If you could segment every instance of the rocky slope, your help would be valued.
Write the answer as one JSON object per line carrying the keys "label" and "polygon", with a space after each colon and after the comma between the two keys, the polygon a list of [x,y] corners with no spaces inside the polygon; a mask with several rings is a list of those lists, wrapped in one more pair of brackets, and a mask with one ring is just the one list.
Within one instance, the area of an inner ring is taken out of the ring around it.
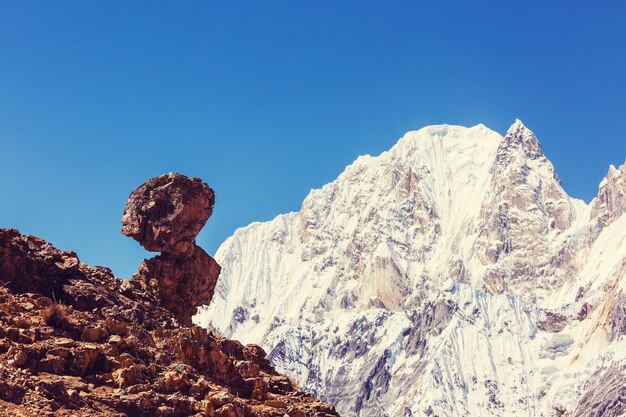
{"label": "rocky slope", "polygon": [[[0,416],[156,416],[169,417],[320,416],[337,416],[332,406],[319,402],[276,372],[259,346],[242,344],[216,335],[197,326],[184,326],[199,303],[210,302],[219,267],[194,269],[203,264],[194,261],[198,255],[212,265],[217,263],[195,245],[195,237],[208,218],[213,204],[213,193],[201,180],[170,174],[149,181],[131,195],[124,219],[125,232],[147,246],[165,253],[147,261],[131,281],[116,279],[108,268],[87,266],[72,252],[59,250],[38,237],[22,235],[15,229],[0,229]],[[196,296],[187,298],[176,290],[193,288]],[[156,241],[162,242],[159,246],[150,246]],[[151,265],[166,265],[155,269]]]}
{"label": "rocky slope", "polygon": [[268,350],[272,363],[347,416],[614,416],[626,413],[626,217],[625,166],[611,169],[591,204],[568,197],[534,134],[517,120],[503,137],[486,127],[432,126],[405,135],[393,148],[377,157],[359,157],[335,181],[309,194],[300,211],[240,229],[220,247],[215,257],[223,267],[212,304],[195,317],[196,322],[243,341],[258,343]]}

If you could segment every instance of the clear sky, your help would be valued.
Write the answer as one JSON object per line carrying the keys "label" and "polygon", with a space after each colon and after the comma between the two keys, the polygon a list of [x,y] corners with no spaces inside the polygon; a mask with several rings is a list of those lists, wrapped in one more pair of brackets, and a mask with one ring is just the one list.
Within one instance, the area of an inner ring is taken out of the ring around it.
{"label": "clear sky", "polygon": [[516,117],[535,131],[570,195],[590,201],[610,164],[621,165],[626,155],[626,1],[447,2],[403,1],[166,1],[0,1],[0,227],[13,227],[45,238],[61,248],[76,250],[84,263],[110,266],[119,276],[130,277],[146,254],[136,242],[120,234],[120,218],[128,194],[147,178],[171,171],[202,177],[217,191],[216,211],[197,240],[211,253],[238,227],[298,209],[309,190],[329,182],[360,154],[377,154],[391,147],[406,131],[437,123],[472,125],[483,123],[503,134]]}

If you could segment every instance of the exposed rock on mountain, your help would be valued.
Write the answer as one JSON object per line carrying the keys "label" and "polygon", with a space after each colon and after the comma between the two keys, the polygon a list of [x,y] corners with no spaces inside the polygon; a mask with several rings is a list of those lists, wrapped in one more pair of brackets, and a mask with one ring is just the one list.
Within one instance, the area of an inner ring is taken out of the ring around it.
{"label": "exposed rock on mountain", "polygon": [[299,212],[282,215],[269,222],[255,223],[239,230],[220,247],[215,256],[223,268],[211,305],[197,316],[196,321],[225,335],[260,344],[268,350],[272,363],[314,393],[333,403],[344,416],[616,416],[623,412],[623,394],[626,347],[624,300],[626,296],[626,225],[623,168],[611,168],[596,198],[590,204],[568,197],[534,133],[517,120],[503,136],[485,127],[431,126],[406,134],[393,148],[377,157],[361,156],[333,182],[309,193]]}
{"label": "exposed rock on mountain", "polygon": [[607,175],[600,185],[598,196],[594,201],[592,207],[592,216],[597,219],[598,228],[602,228],[608,225],[620,217],[626,212],[626,163],[616,169],[612,164]]}
{"label": "exposed rock on mountain", "polygon": [[[115,278],[108,268],[82,265],[74,252],[62,252],[38,237],[22,235],[15,229],[0,229],[0,416],[39,417],[43,416],[110,417],[153,416],[164,417],[329,416],[337,415],[332,406],[320,402],[293,385],[289,379],[276,373],[261,347],[223,338],[197,326],[182,327],[175,316],[187,317],[171,305],[161,305],[161,301],[170,302],[183,296],[170,288],[157,287],[159,291],[145,291],[143,286],[149,281],[125,281]],[[172,280],[183,282],[185,291],[189,291],[198,271],[203,270],[217,277],[216,263],[197,246],[192,245],[193,252],[167,252],[145,263],[143,267],[151,269],[142,276],[170,275]],[[205,209],[200,217],[188,214],[184,224],[203,224],[208,216]],[[186,197],[182,197],[170,213],[185,212]],[[159,215],[148,220],[138,215],[136,221],[154,225],[162,219]],[[187,303],[194,304],[211,298],[201,294]],[[155,210],[160,211],[168,199],[159,197]],[[186,234],[184,239],[193,238],[201,226],[193,226],[195,232]],[[181,184],[179,176],[170,176],[171,184]],[[159,227],[168,229],[164,220]],[[200,285],[200,293],[209,294]]]}
{"label": "exposed rock on mountain", "polygon": [[144,260],[137,273],[133,276],[132,280],[139,282],[143,289],[150,291],[157,296],[162,306],[172,312],[178,319],[181,324],[190,325],[191,319],[196,312],[198,306],[209,304],[213,296],[214,290],[220,271],[220,267],[215,260],[208,255],[203,249],[196,245],[192,256],[186,257],[175,256],[165,252],[161,255]]}
{"label": "exposed rock on mountain", "polygon": [[215,199],[213,190],[198,178],[189,178],[180,174],[169,173],[147,181],[130,194],[122,219],[122,233],[137,240],[145,249],[152,251],[161,251],[162,255],[144,261],[138,272],[133,277],[144,289],[153,293],[165,308],[173,312],[182,324],[189,325],[197,307],[210,303],[220,271],[220,266],[194,242],[196,237],[212,213]]}

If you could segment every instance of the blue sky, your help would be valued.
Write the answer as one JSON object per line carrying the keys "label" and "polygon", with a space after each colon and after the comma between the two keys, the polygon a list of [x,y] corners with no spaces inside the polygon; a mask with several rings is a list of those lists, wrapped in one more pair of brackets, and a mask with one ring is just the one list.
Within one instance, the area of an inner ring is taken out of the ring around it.
{"label": "blue sky", "polygon": [[360,154],[377,154],[391,147],[404,132],[437,123],[472,125],[482,123],[502,133],[517,117],[536,132],[570,195],[590,200],[610,164],[621,165],[626,155],[626,25],[625,1],[582,2],[421,2],[319,1],[209,2],[0,1],[0,227],[16,227],[24,233],[38,234],[63,249],[75,249],[84,263],[110,266],[120,276],[129,277],[147,254],[136,242],[120,235],[120,218],[128,194],[145,179],[171,170],[203,178],[217,191],[216,211],[197,240],[211,253],[238,227],[297,209],[308,192],[332,180]]}

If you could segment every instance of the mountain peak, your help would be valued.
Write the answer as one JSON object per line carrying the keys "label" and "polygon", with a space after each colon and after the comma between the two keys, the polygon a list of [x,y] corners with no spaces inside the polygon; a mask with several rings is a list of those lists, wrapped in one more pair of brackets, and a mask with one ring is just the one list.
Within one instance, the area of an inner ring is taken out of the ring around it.
{"label": "mountain peak", "polygon": [[528,157],[532,159],[537,159],[543,156],[540,143],[534,133],[524,125],[520,119],[516,119],[507,131],[501,146],[502,150],[509,154],[514,149],[520,149]]}
{"label": "mountain peak", "polygon": [[520,119],[516,118],[514,123],[510,126],[509,130],[513,129],[514,128],[526,128],[522,121]]}
{"label": "mountain peak", "polygon": [[614,221],[626,212],[626,181],[623,174],[626,173],[626,160],[625,163],[617,168],[613,165],[610,165],[607,175],[603,179],[600,184],[598,194],[592,204],[592,212],[594,216],[598,218],[601,225],[606,226]]}

